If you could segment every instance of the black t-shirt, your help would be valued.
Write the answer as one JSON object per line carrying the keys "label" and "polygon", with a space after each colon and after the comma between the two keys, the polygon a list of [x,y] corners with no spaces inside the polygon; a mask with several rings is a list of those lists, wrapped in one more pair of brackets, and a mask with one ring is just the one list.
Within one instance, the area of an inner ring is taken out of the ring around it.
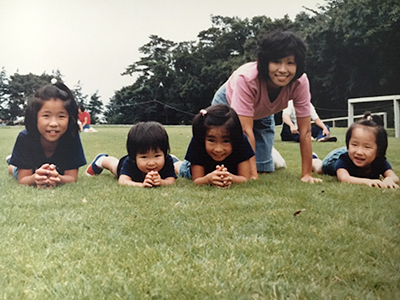
{"label": "black t-shirt", "polygon": [[371,163],[370,168],[361,168],[356,166],[351,160],[347,152],[342,154],[336,162],[335,169],[336,167],[336,172],[340,168],[346,169],[349,172],[350,176],[358,177],[360,178],[379,179],[381,174],[382,176],[388,169],[392,169],[388,161],[383,157],[380,158],[378,157]]}
{"label": "black t-shirt", "polygon": [[80,138],[78,134],[74,137],[65,134],[61,137],[57,146],[52,156],[50,157],[46,157],[44,150],[40,142],[40,138],[34,137],[24,128],[18,135],[12,154],[10,164],[15,166],[19,169],[32,169],[33,173],[45,163],[54,164],[56,167],[59,174],[63,175],[66,170],[78,169],[80,167],[86,164],[86,160]]}
{"label": "black t-shirt", "polygon": [[217,165],[223,165],[227,168],[229,172],[235,175],[238,175],[237,167],[240,163],[249,159],[254,156],[254,152],[251,146],[248,141],[247,137],[243,133],[243,139],[238,142],[235,146],[231,154],[224,161],[218,162],[212,159],[207,153],[205,149],[205,142],[200,143],[192,138],[187,151],[185,158],[188,161],[190,161],[192,165],[198,165],[203,166],[205,170],[205,174],[211,173],[215,170]]}
{"label": "black t-shirt", "polygon": [[[130,177],[134,182],[143,182],[145,178],[146,174],[139,170],[135,162],[126,155],[120,159],[117,171],[117,178],[121,175],[125,175]],[[167,154],[165,158],[165,163],[163,167],[159,172],[160,177],[163,179],[170,177],[177,178],[174,168],[173,161],[171,156]]]}

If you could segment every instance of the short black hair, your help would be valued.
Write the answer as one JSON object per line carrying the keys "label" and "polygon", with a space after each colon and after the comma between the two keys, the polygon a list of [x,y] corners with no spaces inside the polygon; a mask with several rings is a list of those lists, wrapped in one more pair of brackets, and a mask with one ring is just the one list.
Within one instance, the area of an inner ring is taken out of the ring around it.
{"label": "short black hair", "polygon": [[134,161],[136,161],[136,155],[146,153],[151,150],[156,151],[159,149],[163,152],[166,157],[170,150],[169,139],[168,135],[165,129],[161,124],[157,122],[152,121],[150,122],[140,122],[134,125],[130,130],[128,134],[127,141],[127,146],[128,156]]}
{"label": "short black hair", "polygon": [[36,137],[40,136],[37,126],[37,115],[42,107],[44,102],[53,99],[59,99],[64,102],[64,106],[68,113],[69,117],[68,128],[66,133],[72,136],[78,135],[79,130],[79,126],[77,122],[78,118],[78,107],[73,95],[69,88],[65,84],[58,80],[55,84],[48,84],[39,89],[28,103],[25,113],[25,126],[28,132]]}
{"label": "short black hair", "polygon": [[292,80],[292,82],[298,79],[305,72],[306,62],[306,44],[299,36],[292,32],[288,31],[277,31],[267,35],[260,41],[257,54],[257,65],[259,76],[265,80],[269,79],[268,68],[270,62],[279,59],[292,55],[294,55],[297,67],[295,76]]}

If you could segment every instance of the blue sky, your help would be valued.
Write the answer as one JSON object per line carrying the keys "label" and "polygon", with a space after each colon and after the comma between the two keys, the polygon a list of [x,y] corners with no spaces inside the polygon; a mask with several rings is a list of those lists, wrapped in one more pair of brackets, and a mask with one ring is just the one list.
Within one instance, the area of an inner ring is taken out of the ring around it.
{"label": "blue sky", "polygon": [[102,101],[106,104],[116,90],[133,83],[134,78],[120,75],[128,66],[140,58],[139,48],[149,41],[149,36],[153,34],[175,42],[196,40],[199,32],[211,26],[210,15],[217,15],[245,18],[264,15],[273,19],[282,17],[287,13],[292,20],[299,11],[305,11],[304,6],[315,10],[319,4],[325,4],[324,0],[202,0],[147,0],[141,1],[127,0],[0,0],[0,68],[4,67],[8,75],[15,73],[24,74],[30,73],[39,74],[59,69],[64,76],[65,83],[72,88],[80,80],[85,94],[92,94],[98,90]]}

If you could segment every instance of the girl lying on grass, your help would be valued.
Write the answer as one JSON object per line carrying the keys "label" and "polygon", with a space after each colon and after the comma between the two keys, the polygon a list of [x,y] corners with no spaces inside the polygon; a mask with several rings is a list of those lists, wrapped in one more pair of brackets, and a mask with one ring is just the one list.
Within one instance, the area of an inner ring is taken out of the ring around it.
{"label": "girl lying on grass", "polygon": [[193,179],[194,183],[199,185],[210,184],[219,187],[228,187],[233,183],[241,183],[250,179],[250,158],[254,156],[252,148],[243,132],[238,116],[234,110],[226,105],[218,104],[201,110],[194,118],[192,127],[193,137],[189,145],[184,162],[178,160],[174,163],[176,172],[182,177]]}
{"label": "girl lying on grass", "polygon": [[61,82],[53,79],[51,84],[46,85],[37,91],[32,100],[29,101],[25,115],[25,129],[19,133],[11,157],[6,159],[9,164],[8,171],[12,175],[18,180],[20,184],[30,185],[34,185],[38,187],[53,187],[60,184],[77,181],[79,167],[85,165],[86,161],[79,135],[78,116],[78,106],[69,88]]}
{"label": "girl lying on grass", "polygon": [[387,134],[383,127],[374,122],[370,113],[366,113],[361,121],[356,122],[351,125],[346,134],[346,147],[339,148],[332,151],[327,155],[323,161],[317,158],[313,158],[313,171],[319,174],[328,174],[334,176],[336,175],[339,181],[356,184],[364,184],[372,187],[389,188],[398,188],[399,179],[393,171],[385,156],[386,150],[388,145]]}
{"label": "girl lying on grass", "polygon": [[120,159],[104,154],[98,154],[86,170],[86,175],[91,176],[99,175],[104,169],[108,170],[118,178],[118,183],[122,185],[126,185],[142,187],[151,187],[174,184],[176,177],[174,169],[172,157],[168,154],[170,149],[168,134],[162,125],[156,122],[142,122],[133,126],[128,133],[127,142],[127,148],[128,154]]}

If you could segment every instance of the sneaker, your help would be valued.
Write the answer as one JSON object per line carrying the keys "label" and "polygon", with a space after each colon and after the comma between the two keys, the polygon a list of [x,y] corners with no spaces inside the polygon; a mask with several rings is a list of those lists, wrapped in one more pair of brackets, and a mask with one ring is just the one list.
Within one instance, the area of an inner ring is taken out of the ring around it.
{"label": "sneaker", "polygon": [[318,142],[336,142],[337,140],[337,138],[335,137],[325,137],[320,139],[319,138]]}
{"label": "sneaker", "polygon": [[179,161],[180,161],[175,155],[171,154],[170,155],[172,159],[174,164]]}
{"label": "sneaker", "polygon": [[107,156],[109,155],[105,154],[99,153],[101,154],[98,154],[87,168],[85,172],[86,175],[89,176],[95,176],[100,174],[103,170],[103,168],[97,166],[96,163],[100,157]]}
{"label": "sneaker", "polygon": [[318,155],[314,152],[312,154],[312,159],[319,159]]}
{"label": "sneaker", "polygon": [[286,163],[284,159],[278,151],[273,147],[272,148],[272,153],[271,153],[273,160],[274,166],[276,170],[278,169],[287,168]]}
{"label": "sneaker", "polygon": [[7,164],[10,165],[10,163],[12,155],[11,154],[7,156],[6,159]]}

